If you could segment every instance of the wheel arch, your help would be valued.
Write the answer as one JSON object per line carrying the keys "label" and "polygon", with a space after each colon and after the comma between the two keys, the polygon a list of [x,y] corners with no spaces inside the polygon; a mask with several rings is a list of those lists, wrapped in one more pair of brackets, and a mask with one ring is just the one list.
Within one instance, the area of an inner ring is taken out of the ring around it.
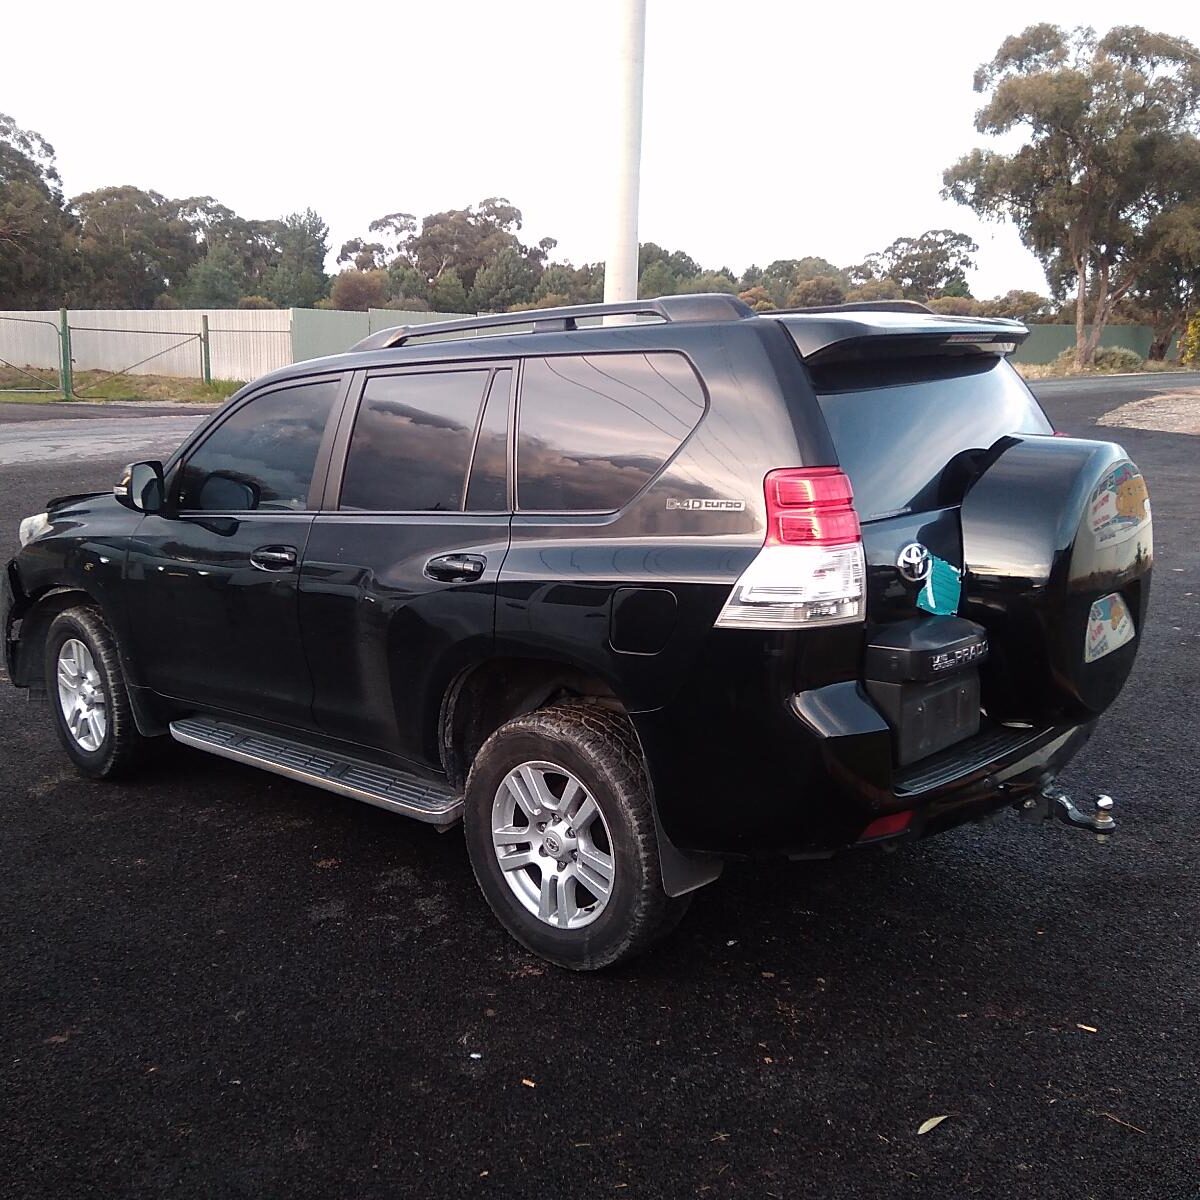
{"label": "wheel arch", "polygon": [[[592,699],[628,718],[629,712],[610,682],[595,673],[569,663],[539,658],[508,657],[485,660],[459,673],[443,697],[439,726],[439,745],[443,766],[453,787],[463,789],[473,759],[488,736],[506,722],[564,697]],[[644,767],[655,824],[663,886],[669,896],[680,896],[713,881],[720,875],[724,863],[719,858],[683,852],[671,841],[660,821],[652,771],[634,721],[628,723]]]}
{"label": "wheel arch", "polygon": [[42,669],[47,637],[57,615],[74,607],[85,606],[97,609],[115,640],[126,678],[130,703],[136,726],[144,736],[155,736],[165,732],[165,726],[147,703],[144,690],[133,684],[134,675],[128,655],[101,600],[93,593],[79,586],[58,584],[46,587],[26,599],[19,611],[13,614],[20,620],[12,666],[12,681],[14,685],[29,689],[32,695],[42,697],[45,691]]}

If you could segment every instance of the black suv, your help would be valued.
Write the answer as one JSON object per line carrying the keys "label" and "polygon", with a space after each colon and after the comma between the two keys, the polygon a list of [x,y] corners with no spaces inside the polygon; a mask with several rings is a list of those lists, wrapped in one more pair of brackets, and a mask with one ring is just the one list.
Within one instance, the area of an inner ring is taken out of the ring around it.
{"label": "black suv", "polygon": [[526,946],[564,967],[598,968],[641,950],[679,921],[691,891],[718,876],[724,855],[822,857],[849,847],[923,836],[1011,805],[1106,829],[1112,816],[1081,813],[1052,784],[1128,677],[1146,613],[1153,551],[1145,481],[1117,444],[1059,437],[1005,356],[1028,332],[1016,322],[943,317],[904,303],[756,315],[734,297],[706,295],[505,315],[377,332],[344,355],[295,364],[243,388],[167,461],[132,464],[113,495],[68,496],[22,524],[22,549],[3,574],[3,642],[13,683],[45,692],[67,754],[91,776],[117,776],[158,734],[443,827],[462,821],[474,873],[499,920]]}

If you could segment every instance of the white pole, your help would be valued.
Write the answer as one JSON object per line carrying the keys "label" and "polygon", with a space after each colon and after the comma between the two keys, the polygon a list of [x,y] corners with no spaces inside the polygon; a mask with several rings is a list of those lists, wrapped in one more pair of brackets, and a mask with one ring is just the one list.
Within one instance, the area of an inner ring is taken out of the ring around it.
{"label": "white pole", "polygon": [[612,234],[605,272],[605,302],[619,302],[637,298],[638,272],[638,220],[643,94],[646,0],[620,0],[622,6],[621,57],[619,80],[617,144]]}

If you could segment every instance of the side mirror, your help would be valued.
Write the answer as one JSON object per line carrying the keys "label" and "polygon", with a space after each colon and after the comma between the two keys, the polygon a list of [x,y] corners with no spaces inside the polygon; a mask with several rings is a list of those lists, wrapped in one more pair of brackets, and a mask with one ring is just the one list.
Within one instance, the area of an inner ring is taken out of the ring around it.
{"label": "side mirror", "polygon": [[165,483],[162,463],[158,461],[148,461],[130,464],[125,468],[121,480],[114,486],[113,493],[116,500],[133,511],[147,514],[159,512],[163,508],[165,495]]}
{"label": "side mirror", "polygon": [[206,477],[199,491],[197,507],[205,511],[226,511],[237,512],[253,510],[258,507],[260,496],[256,486],[231,474],[223,472],[214,472]]}

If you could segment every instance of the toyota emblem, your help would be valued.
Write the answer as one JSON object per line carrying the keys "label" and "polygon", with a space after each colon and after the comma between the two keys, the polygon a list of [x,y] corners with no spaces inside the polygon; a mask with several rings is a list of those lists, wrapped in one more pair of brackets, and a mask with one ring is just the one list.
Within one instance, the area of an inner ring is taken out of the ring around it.
{"label": "toyota emblem", "polygon": [[896,562],[900,573],[908,582],[921,583],[928,577],[931,567],[931,556],[927,548],[919,542],[912,542],[907,544],[899,551]]}

